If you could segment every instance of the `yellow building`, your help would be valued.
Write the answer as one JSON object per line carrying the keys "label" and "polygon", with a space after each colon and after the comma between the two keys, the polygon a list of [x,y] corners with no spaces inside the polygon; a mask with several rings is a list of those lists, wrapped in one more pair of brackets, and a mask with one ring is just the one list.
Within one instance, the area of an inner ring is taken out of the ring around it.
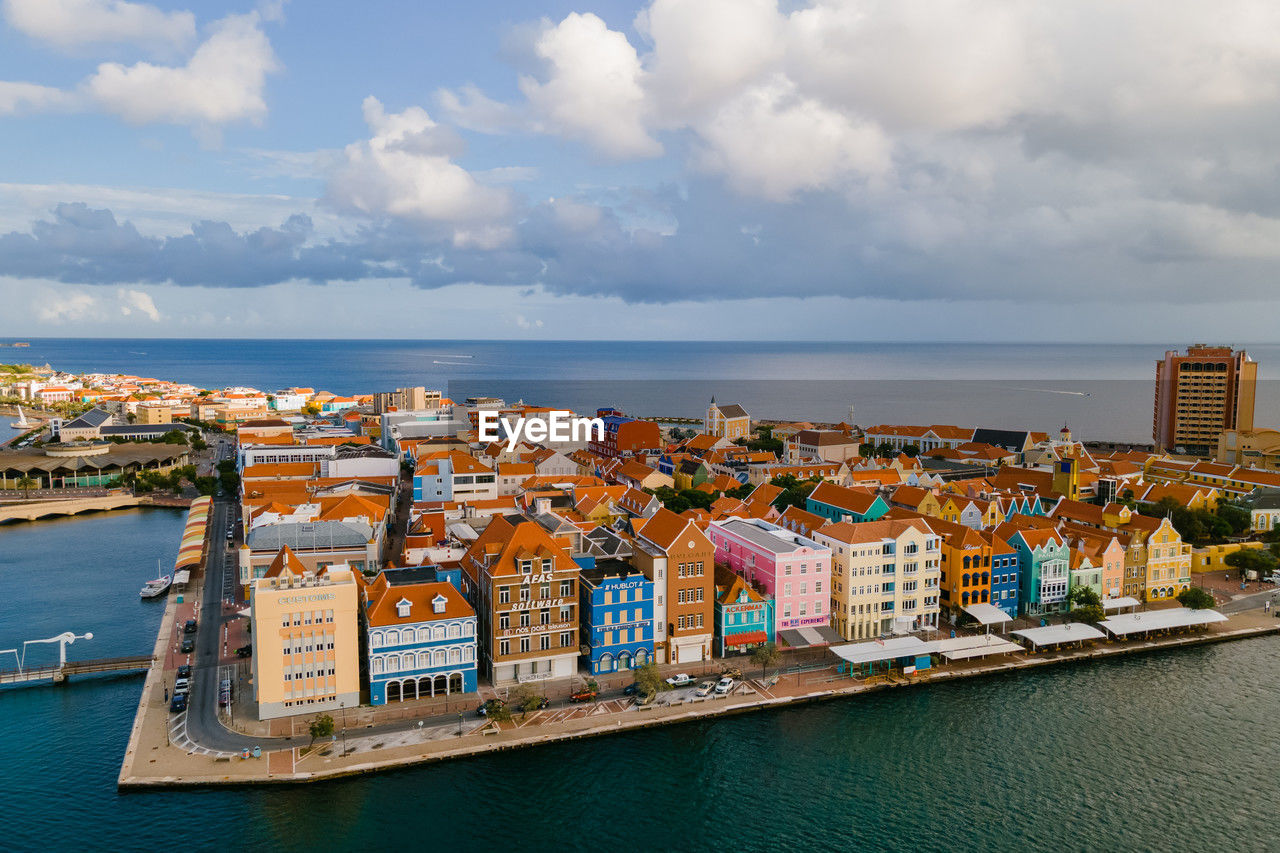
{"label": "yellow building", "polygon": [[730,440],[749,437],[750,431],[750,418],[748,414],[739,404],[717,404],[713,397],[707,411],[704,423],[704,433],[713,436]]}
{"label": "yellow building", "polygon": [[1262,542],[1240,542],[1217,545],[1211,545],[1192,549],[1192,573],[1199,573],[1221,571],[1226,572],[1233,571],[1232,567],[1226,565],[1224,560],[1227,555],[1243,549],[1262,549],[1267,546]]}
{"label": "yellow building", "polygon": [[1150,601],[1171,599],[1190,586],[1191,563],[1191,546],[1184,543],[1168,517],[1160,520],[1159,526],[1146,538],[1146,598]]}
{"label": "yellow building", "polygon": [[360,704],[360,670],[358,654],[358,582],[354,572],[346,565],[334,565],[316,572],[309,570],[285,546],[266,575],[252,583],[253,685],[260,719],[331,711]]}
{"label": "yellow building", "polygon": [[1215,461],[1225,464],[1241,465],[1268,470],[1280,470],[1280,431],[1273,429],[1256,429],[1252,430],[1225,430],[1219,437]]}

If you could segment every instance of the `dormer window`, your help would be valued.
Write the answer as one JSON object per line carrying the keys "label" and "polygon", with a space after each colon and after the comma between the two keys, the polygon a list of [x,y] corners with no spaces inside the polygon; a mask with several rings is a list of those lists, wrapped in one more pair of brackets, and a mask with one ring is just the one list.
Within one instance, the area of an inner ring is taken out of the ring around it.
{"label": "dormer window", "polygon": [[443,614],[445,611],[447,601],[444,595],[438,595],[432,600],[433,612],[436,614]]}
{"label": "dormer window", "polygon": [[533,561],[529,559],[523,559],[519,561],[519,569],[521,574],[531,574],[533,569]]}
{"label": "dormer window", "polygon": [[403,598],[396,604],[397,613],[400,618],[406,618],[410,615],[411,603],[409,600]]}

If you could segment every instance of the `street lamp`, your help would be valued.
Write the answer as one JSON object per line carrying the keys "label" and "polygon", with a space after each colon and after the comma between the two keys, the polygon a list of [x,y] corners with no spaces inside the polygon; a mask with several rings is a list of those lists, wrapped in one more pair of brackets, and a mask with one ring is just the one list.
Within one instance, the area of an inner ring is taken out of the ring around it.
{"label": "street lamp", "polygon": [[343,754],[345,757],[347,749],[345,738],[346,725],[345,708],[345,701],[340,701],[340,708],[342,719],[342,732]]}
{"label": "street lamp", "polygon": [[461,737],[463,733],[463,711],[460,710],[458,713],[458,736]]}

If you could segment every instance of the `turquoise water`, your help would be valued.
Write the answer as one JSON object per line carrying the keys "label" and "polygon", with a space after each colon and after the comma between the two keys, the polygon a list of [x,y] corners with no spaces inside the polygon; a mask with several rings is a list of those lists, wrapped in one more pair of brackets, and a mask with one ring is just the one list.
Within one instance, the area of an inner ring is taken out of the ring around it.
{"label": "turquoise water", "polygon": [[[621,849],[1136,850],[1275,850],[1274,803],[1280,800],[1280,757],[1274,732],[1280,705],[1280,639],[1268,639],[910,690],[490,756],[357,779],[299,787],[117,794],[114,786],[142,680],[100,679],[68,686],[0,690],[0,740],[7,752],[0,783],[5,849],[214,850],[442,849],[461,850]],[[0,528],[0,645],[64,630],[94,630],[96,640],[71,647],[72,658],[149,650],[161,608],[140,603],[135,592],[161,554],[171,559],[183,519],[179,512],[131,512]]]}

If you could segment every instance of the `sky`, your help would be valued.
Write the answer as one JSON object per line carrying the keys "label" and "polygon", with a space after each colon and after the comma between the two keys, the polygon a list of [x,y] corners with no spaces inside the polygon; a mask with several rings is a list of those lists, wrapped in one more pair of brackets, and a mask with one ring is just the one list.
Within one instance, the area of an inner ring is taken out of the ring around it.
{"label": "sky", "polygon": [[1280,224],[1280,4],[1248,0],[1078,0],[1068,3],[979,0],[660,0],[645,3],[444,2],[0,0],[0,336],[991,341],[1275,340]]}

